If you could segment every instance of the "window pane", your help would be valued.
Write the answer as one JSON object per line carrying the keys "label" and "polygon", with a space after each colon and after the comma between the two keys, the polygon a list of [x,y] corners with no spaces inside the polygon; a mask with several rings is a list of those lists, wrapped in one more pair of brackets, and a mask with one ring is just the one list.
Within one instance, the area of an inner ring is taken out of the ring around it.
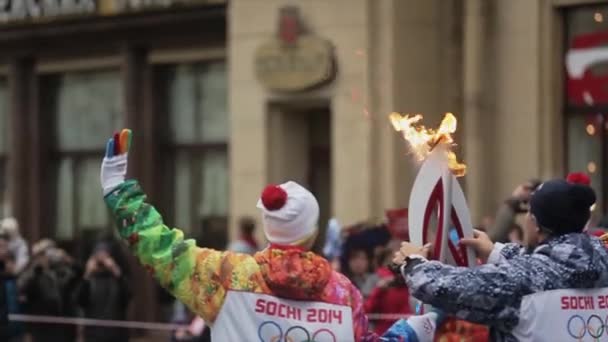
{"label": "window pane", "polygon": [[226,70],[224,61],[207,64],[182,64],[168,68],[167,88],[168,96],[168,108],[171,128],[170,137],[171,141],[180,144],[193,144],[209,142],[226,142],[228,133],[227,96],[227,89]]}
{"label": "window pane", "polygon": [[200,109],[202,112],[202,120],[198,121],[202,135],[201,139],[205,142],[226,142],[228,135],[227,88],[226,67],[224,62],[219,63],[208,64],[204,72],[199,74],[200,86],[200,92],[199,96],[200,102]]}
{"label": "window pane", "polygon": [[0,154],[3,155],[7,153],[7,149],[8,137],[9,130],[7,129],[8,123],[8,112],[9,108],[8,99],[8,90],[7,83],[5,79],[0,79],[0,135]]}
{"label": "window pane", "polygon": [[196,107],[197,103],[195,99],[198,92],[196,89],[197,84],[195,74],[196,76],[195,65],[181,65],[171,68],[169,72],[168,87],[168,106],[171,123],[171,141],[178,143],[192,143],[196,141],[197,135],[195,122],[198,110]]}
{"label": "window pane", "polygon": [[73,198],[74,184],[73,163],[71,159],[65,158],[59,164],[57,189],[56,210],[55,237],[59,240],[67,240],[72,239],[74,230],[73,213]]}
{"label": "window pane", "polygon": [[567,29],[568,40],[571,44],[576,37],[580,37],[582,35],[597,32],[606,32],[608,29],[608,5],[598,5],[594,6],[587,6],[575,8],[566,11]]}
{"label": "window pane", "polygon": [[209,63],[192,63],[166,66],[160,69],[164,80],[167,115],[169,126],[169,143],[175,146],[175,165],[173,185],[174,199],[174,223],[192,234],[199,232],[203,217],[211,217],[226,216],[228,205],[228,188],[226,151],[205,151],[209,143],[227,143],[228,137],[227,93],[226,67],[224,61]]}
{"label": "window pane", "polygon": [[55,103],[58,146],[59,151],[72,150],[103,149],[108,135],[121,127],[123,107],[122,85],[119,70],[98,70],[96,71],[73,72],[52,76],[56,78],[56,85],[52,95],[55,99],[49,103]]}
{"label": "window pane", "polygon": [[94,229],[98,230],[107,228],[109,225],[109,213],[102,198],[99,183],[99,171],[101,162],[99,158],[88,158],[79,162],[78,167],[78,183],[77,187],[78,217],[79,221],[78,226],[83,229]]}
{"label": "window pane", "polygon": [[199,217],[216,216],[226,216],[228,213],[228,177],[227,156],[225,151],[210,151],[206,153],[202,163],[200,198],[202,199],[198,207]]}
{"label": "window pane", "polygon": [[8,128],[8,114],[9,110],[8,95],[8,85],[6,79],[2,78],[0,81],[0,156],[5,157],[0,162],[0,214],[7,216],[11,215],[11,209],[9,203],[9,196],[7,182],[8,146],[10,130]]}
{"label": "window pane", "polygon": [[192,202],[191,193],[192,181],[190,159],[188,153],[177,153],[175,165],[176,170],[175,173],[174,200],[175,225],[188,233],[191,231],[192,222],[191,221],[192,213],[191,208]]}
{"label": "window pane", "polygon": [[72,240],[77,231],[85,229],[103,229],[109,225],[108,211],[100,197],[99,184],[99,174],[100,160],[97,156],[80,159],[63,153],[96,150],[103,151],[107,137],[121,126],[123,114],[123,94],[119,70],[95,70],[73,72],[44,76],[41,97],[41,109],[45,115],[50,115],[54,120],[56,143],[55,149],[61,157],[57,160],[57,190],[54,208],[56,212],[55,230],[57,240]]}
{"label": "window pane", "polygon": [[567,85],[566,83],[568,103],[574,105],[585,105],[608,104],[608,5],[588,6],[571,9],[566,12],[566,27],[568,42],[566,55]]}
{"label": "window pane", "polygon": [[[604,170],[602,163],[601,150],[601,131],[604,126],[603,118],[601,114],[596,115],[570,115],[568,118],[568,171],[573,172],[580,171],[587,172],[591,177],[592,181],[592,185],[598,195],[598,199],[601,201],[601,195],[603,192],[602,173]],[[601,203],[598,203],[600,208],[602,208]]]}
{"label": "window pane", "polygon": [[186,151],[181,151],[177,153],[175,166],[174,199],[175,224],[186,231],[194,233],[198,228],[203,219],[207,217],[222,217],[228,215],[228,180],[227,155],[225,151],[207,151],[202,158],[199,154]]}
{"label": "window pane", "polygon": [[0,164],[0,206],[1,204],[0,210],[0,214],[5,217],[12,216],[12,209],[10,204],[10,200],[7,183],[8,178],[7,173],[7,165],[8,165],[6,161],[2,161]]}

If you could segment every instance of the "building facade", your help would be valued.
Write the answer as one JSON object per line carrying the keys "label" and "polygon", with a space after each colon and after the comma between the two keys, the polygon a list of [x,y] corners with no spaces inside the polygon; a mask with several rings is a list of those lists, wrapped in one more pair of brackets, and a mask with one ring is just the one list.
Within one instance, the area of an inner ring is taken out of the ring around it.
{"label": "building facade", "polygon": [[[436,126],[445,112],[454,112],[459,120],[456,152],[468,166],[468,175],[462,179],[474,222],[479,223],[484,216],[493,215],[499,205],[517,185],[531,178],[559,177],[570,171],[585,171],[591,174],[603,210],[605,201],[603,187],[608,175],[603,166],[606,150],[602,95],[606,86],[601,72],[605,62],[601,48],[606,30],[606,5],[603,1],[571,0],[456,0],[413,1],[406,0],[260,1],[231,1],[229,19],[231,141],[230,146],[231,218],[255,214],[255,199],[264,184],[292,178],[311,186],[321,198],[322,218],[334,216],[346,224],[384,216],[385,209],[407,206],[409,192],[418,167],[407,154],[407,146],[392,129],[387,119],[389,112],[424,113],[427,126]],[[301,91],[277,91],[262,78],[253,62],[260,49],[270,38],[281,39],[281,7],[296,6],[299,10],[303,32],[327,39],[333,47],[336,68],[331,80],[315,88]],[[566,63],[574,47],[589,65],[572,79]],[[325,141],[323,160],[329,162],[318,166],[314,144]],[[327,116],[319,128],[318,116]],[[325,178],[317,185],[319,172]]]}
{"label": "building facade", "polygon": [[[111,230],[112,224],[100,198],[98,170],[106,138],[116,129],[127,125],[136,132],[129,173],[141,180],[152,202],[162,211],[168,224],[181,227],[206,246],[221,248],[238,234],[235,222],[242,216],[259,217],[255,205],[263,185],[293,179],[311,188],[320,201],[322,228],[329,217],[337,217],[344,225],[384,216],[385,209],[405,207],[417,169],[406,145],[387,121],[389,112],[424,113],[427,126],[436,126],[445,112],[455,113],[459,120],[456,152],[468,166],[468,174],[462,180],[475,224],[494,211],[517,184],[531,177],[552,178],[574,169],[590,172],[604,210],[606,201],[603,187],[608,184],[606,126],[608,99],[605,77],[608,3],[590,0],[306,0],[84,0],[68,2],[0,1],[0,190],[5,215],[17,216],[29,241],[52,236],[77,255],[85,256],[98,233]],[[142,286],[137,301],[149,304],[155,292],[149,282]],[[138,317],[152,320],[153,309],[138,309]]]}
{"label": "building facade", "polygon": [[[3,1],[0,10],[0,49],[2,53],[0,85],[0,109],[2,125],[2,149],[3,198],[5,215],[14,215],[20,222],[24,236],[32,243],[43,237],[51,237],[80,259],[86,258],[100,234],[112,231],[112,223],[99,192],[99,166],[107,137],[121,127],[132,127],[135,133],[129,173],[141,180],[152,201],[163,211],[169,224],[184,227],[190,234],[201,233],[203,224],[216,243],[223,247],[228,213],[228,141],[226,35],[226,5],[224,1],[191,0],[165,1],[18,1]],[[139,267],[133,267],[136,316],[142,319],[156,319],[156,287]]]}

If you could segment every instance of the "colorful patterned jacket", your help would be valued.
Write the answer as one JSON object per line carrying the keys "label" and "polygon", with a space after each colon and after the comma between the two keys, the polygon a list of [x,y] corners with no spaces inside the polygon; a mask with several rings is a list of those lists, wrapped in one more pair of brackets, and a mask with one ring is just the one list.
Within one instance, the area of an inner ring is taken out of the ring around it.
{"label": "colorful patterned jacket", "polygon": [[213,327],[224,305],[229,292],[250,293],[266,295],[294,300],[321,302],[349,307],[352,311],[352,324],[353,332],[356,342],[368,338],[368,322],[362,308],[362,298],[359,292],[345,276],[332,270],[328,262],[323,258],[311,252],[299,249],[283,248],[268,248],[252,256],[248,255],[196,247],[194,240],[184,240],[183,232],[178,229],[170,229],[164,224],[161,216],[150,204],[146,203],[146,196],[136,181],[127,181],[108,194],[105,199],[115,218],[121,237],[128,241],[131,249],[145,268],[149,270],[160,283],[164,287]]}

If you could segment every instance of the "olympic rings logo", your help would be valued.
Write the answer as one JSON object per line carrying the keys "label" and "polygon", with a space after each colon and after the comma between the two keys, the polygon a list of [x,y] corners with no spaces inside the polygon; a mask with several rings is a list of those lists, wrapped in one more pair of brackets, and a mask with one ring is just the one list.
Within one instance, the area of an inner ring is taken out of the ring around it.
{"label": "olympic rings logo", "polygon": [[336,336],[328,328],[322,328],[312,333],[302,326],[290,326],[283,334],[283,330],[280,325],[272,321],[264,321],[258,328],[258,336],[261,342],[319,342],[324,341],[333,342],[337,342]]}
{"label": "olympic rings logo", "polygon": [[585,337],[588,336],[594,339],[598,339],[604,335],[605,332],[608,336],[608,315],[604,320],[599,316],[594,314],[585,319],[580,315],[574,315],[568,319],[567,330],[569,335],[575,339],[581,340]]}

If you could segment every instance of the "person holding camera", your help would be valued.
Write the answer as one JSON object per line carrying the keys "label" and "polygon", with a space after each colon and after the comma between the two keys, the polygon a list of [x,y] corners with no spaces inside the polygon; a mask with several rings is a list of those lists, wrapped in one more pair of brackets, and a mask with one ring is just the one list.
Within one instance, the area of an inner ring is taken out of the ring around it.
{"label": "person holding camera", "polygon": [[[87,262],[84,275],[84,280],[77,294],[78,300],[86,318],[114,320],[126,320],[126,313],[131,294],[124,271],[112,254],[112,247],[106,243],[99,243]],[[129,341],[129,330],[122,328],[111,328],[87,326],[84,331],[85,342],[100,342],[105,341],[120,342]]]}
{"label": "person holding camera", "polygon": [[[17,281],[20,294],[23,300],[25,314],[46,316],[77,317],[78,309],[74,294],[80,282],[81,276],[81,270],[69,255],[63,250],[56,247],[52,240],[44,240],[35,244],[32,249],[34,253],[28,264],[19,276]],[[44,323],[32,323],[27,325],[27,329],[31,336],[33,342],[42,341],[62,341],[69,342],[76,341],[77,335],[77,330],[75,326]]]}

